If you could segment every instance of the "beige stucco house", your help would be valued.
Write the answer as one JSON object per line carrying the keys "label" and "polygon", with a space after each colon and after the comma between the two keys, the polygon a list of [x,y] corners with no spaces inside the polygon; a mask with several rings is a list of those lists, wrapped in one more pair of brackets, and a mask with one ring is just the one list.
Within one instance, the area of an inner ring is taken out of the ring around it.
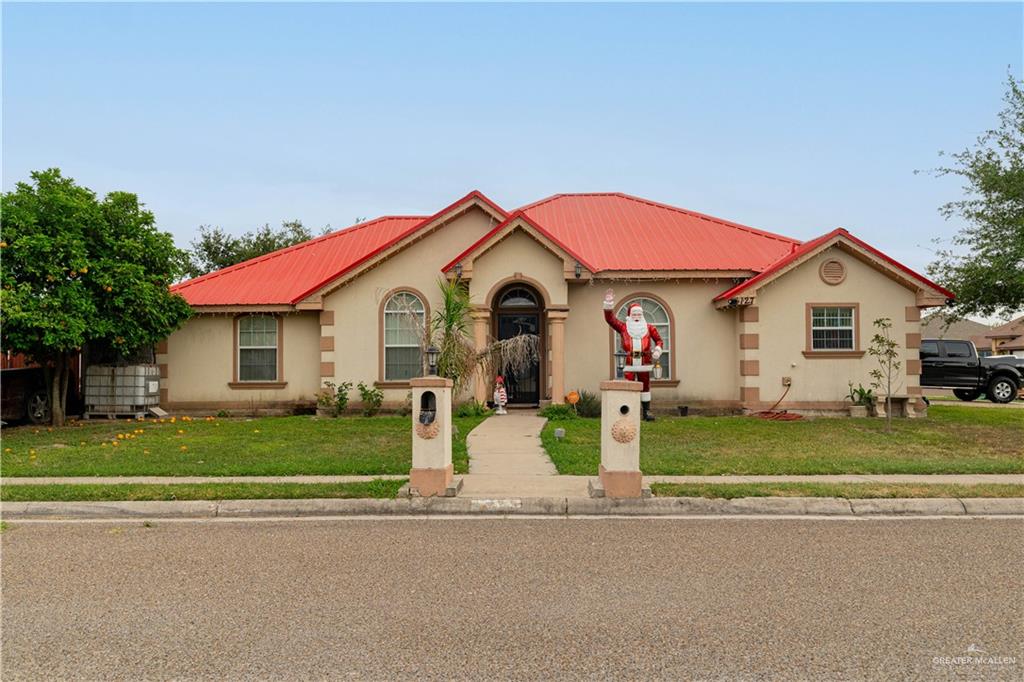
{"label": "beige stucco house", "polygon": [[[323,382],[362,381],[383,389],[386,404],[399,405],[407,399],[409,378],[422,374],[422,353],[409,320],[427,321],[439,303],[438,277],[457,278],[467,285],[474,307],[471,324],[477,345],[526,331],[540,335],[541,359],[534,368],[509,380],[512,403],[562,402],[571,389],[596,391],[600,382],[615,375],[613,335],[601,315],[604,291],[614,289],[617,312],[638,299],[666,342],[662,378],[653,382],[654,409],[677,406],[766,409],[829,410],[843,408],[849,380],[867,385],[875,360],[866,353],[876,318],[889,317],[904,360],[900,394],[919,396],[920,310],[946,304],[952,294],[839,228],[808,243],[625,194],[562,194],[510,211],[474,191],[431,216],[385,216],[179,284],[174,289],[194,306],[195,316],[157,348],[163,404],[173,410],[284,408],[312,405]],[[491,387],[481,378],[464,398],[489,399]]]}

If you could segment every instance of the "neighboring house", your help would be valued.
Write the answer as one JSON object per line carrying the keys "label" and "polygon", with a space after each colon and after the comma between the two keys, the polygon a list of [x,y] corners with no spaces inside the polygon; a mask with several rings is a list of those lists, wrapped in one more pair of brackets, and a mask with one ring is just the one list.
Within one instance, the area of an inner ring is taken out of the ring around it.
{"label": "neighboring house", "polygon": [[[868,384],[877,361],[866,353],[877,318],[890,317],[903,361],[900,394],[919,395],[920,310],[945,304],[954,295],[839,228],[806,242],[624,194],[559,194],[509,212],[475,190],[432,216],[385,216],[179,284],[173,288],[193,305],[196,315],[157,349],[162,372],[162,401],[171,409],[215,410],[310,405],[323,382],[362,381],[382,388],[387,405],[405,402],[410,378],[422,374],[422,354],[410,319],[424,325],[439,305],[438,278],[459,278],[467,285],[474,306],[470,331],[477,346],[526,331],[540,335],[540,362],[509,382],[511,403],[562,402],[569,389],[597,391],[601,381],[614,376],[614,337],[601,315],[604,291],[613,287],[619,316],[630,301],[640,301],[665,341],[664,376],[653,384],[653,404],[767,409],[781,399],[780,409],[830,410],[844,408],[848,382]],[[493,387],[480,378],[466,395],[486,401]]]}
{"label": "neighboring house", "polygon": [[923,318],[921,324],[922,338],[929,338],[971,341],[976,347],[980,357],[992,356],[991,343],[985,335],[991,331],[993,327],[968,319],[960,319],[951,322],[942,312],[935,312]]}
{"label": "neighboring house", "polygon": [[1012,355],[1024,352],[1024,317],[1020,317],[1003,325],[991,329],[985,335],[992,355]]}

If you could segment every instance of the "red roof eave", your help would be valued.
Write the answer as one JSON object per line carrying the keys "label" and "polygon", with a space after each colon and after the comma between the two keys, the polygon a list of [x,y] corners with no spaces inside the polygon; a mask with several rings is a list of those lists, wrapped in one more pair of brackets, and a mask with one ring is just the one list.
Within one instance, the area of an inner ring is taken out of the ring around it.
{"label": "red roof eave", "polygon": [[466,202],[477,199],[485,203],[501,216],[507,216],[507,212],[477,189],[473,191],[418,223],[402,234],[370,252],[345,268],[329,277],[290,301],[293,305],[303,300],[337,278],[342,276],[389,249],[436,220],[451,212]]}
{"label": "red roof eave", "polygon": [[950,299],[955,299],[955,294],[890,257],[854,236],[843,228],[838,228],[828,233],[803,243],[788,254],[771,265],[762,272],[715,297],[714,301],[720,301],[732,298],[745,291],[772,277],[779,271],[794,261],[838,237],[844,238],[867,251],[876,257],[902,271],[918,281],[941,293]]}
{"label": "red roof eave", "polygon": [[593,273],[597,270],[550,232],[538,224],[520,209],[515,211],[504,220],[484,235],[442,268],[442,272],[447,273],[470,254],[476,250],[504,228],[519,218],[543,235]]}

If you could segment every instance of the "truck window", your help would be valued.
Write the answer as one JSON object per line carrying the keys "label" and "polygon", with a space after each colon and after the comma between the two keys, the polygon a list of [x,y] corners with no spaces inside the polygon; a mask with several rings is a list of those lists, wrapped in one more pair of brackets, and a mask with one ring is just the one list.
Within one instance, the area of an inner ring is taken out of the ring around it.
{"label": "truck window", "polygon": [[934,357],[938,357],[939,355],[938,345],[936,341],[922,341],[920,348],[919,354],[922,359]]}
{"label": "truck window", "polygon": [[969,343],[960,341],[945,341],[946,357],[965,358],[971,358],[972,356],[971,349]]}

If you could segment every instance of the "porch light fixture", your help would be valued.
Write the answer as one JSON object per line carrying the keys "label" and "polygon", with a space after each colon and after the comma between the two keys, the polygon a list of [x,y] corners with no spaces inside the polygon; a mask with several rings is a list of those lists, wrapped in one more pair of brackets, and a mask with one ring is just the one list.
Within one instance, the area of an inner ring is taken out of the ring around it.
{"label": "porch light fixture", "polygon": [[455,265],[454,269],[455,273],[457,279],[461,279],[463,272],[463,266],[461,262],[460,262]]}
{"label": "porch light fixture", "polygon": [[576,261],[574,271],[575,277],[576,279],[580,279],[582,274],[582,268],[580,263]]}
{"label": "porch light fixture", "polygon": [[616,366],[618,370],[624,370],[626,364],[627,354],[624,350],[619,350],[614,353],[615,358]]}
{"label": "porch light fixture", "polygon": [[425,349],[428,365],[428,375],[436,376],[437,370],[437,364],[440,352],[440,351],[435,345],[430,345]]}

